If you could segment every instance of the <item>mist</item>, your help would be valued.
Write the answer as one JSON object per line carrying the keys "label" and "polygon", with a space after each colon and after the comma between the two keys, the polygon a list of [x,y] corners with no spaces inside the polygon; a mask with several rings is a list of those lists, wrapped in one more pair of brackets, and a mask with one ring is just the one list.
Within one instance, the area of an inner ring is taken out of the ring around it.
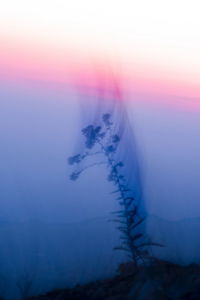
{"label": "mist", "polygon": [[[199,182],[200,163],[198,159],[200,144],[198,137],[200,126],[199,113],[164,104],[156,104],[146,97],[132,95],[128,96],[135,101],[121,102],[113,96],[107,101],[105,95],[88,95],[71,86],[60,88],[43,87],[35,84],[29,86],[21,84],[8,83],[0,86],[0,129],[1,151],[0,188],[0,223],[1,247],[0,251],[1,277],[0,293],[7,299],[20,299],[19,281],[26,277],[30,277],[33,283],[29,294],[38,294],[54,288],[69,286],[113,275],[119,263],[125,259],[125,254],[113,251],[113,247],[119,242],[119,234],[115,225],[110,220],[111,213],[120,207],[113,194],[113,184],[107,181],[107,169],[103,166],[98,166],[84,173],[76,183],[69,180],[71,168],[68,164],[68,157],[84,150],[84,140],[80,130],[90,124],[99,125],[102,113],[110,113],[117,130],[122,137],[118,156],[124,163],[124,173],[128,179],[129,184],[139,202],[142,213],[148,216],[144,227],[149,236],[167,246],[153,251],[159,257],[183,264],[200,261],[199,250],[200,245],[196,237],[199,229],[200,206],[199,201],[200,191]],[[170,101],[177,98],[170,95]]]}

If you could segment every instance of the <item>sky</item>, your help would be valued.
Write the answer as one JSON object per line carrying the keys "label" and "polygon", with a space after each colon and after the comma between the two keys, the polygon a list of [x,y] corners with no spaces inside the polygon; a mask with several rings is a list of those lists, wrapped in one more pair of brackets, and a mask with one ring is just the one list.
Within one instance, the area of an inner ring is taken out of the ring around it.
{"label": "sky", "polygon": [[85,78],[86,70],[89,76],[94,77],[94,72],[100,72],[110,68],[115,71],[121,80],[125,79],[128,90],[135,82],[141,92],[147,84],[149,89],[161,89],[165,92],[196,97],[199,96],[199,69],[200,64],[199,55],[200,44],[198,30],[200,23],[198,16],[199,4],[197,0],[191,2],[178,0],[162,1],[154,0],[150,2],[146,0],[138,1],[93,1],[89,0],[83,1],[77,0],[72,2],[60,0],[56,1],[39,1],[9,0],[1,4],[0,32],[1,44],[1,76],[8,79],[30,78],[38,80],[64,82],[69,80],[73,81],[77,76],[83,82],[88,80],[87,84],[92,84],[90,77]]}
{"label": "sky", "polygon": [[[89,173],[74,185],[68,179],[67,157],[78,150],[80,131],[81,127],[92,120],[96,104],[100,101],[102,112],[106,101],[121,101],[128,114],[127,122],[133,128],[140,157],[141,175],[145,204],[149,213],[169,219],[177,219],[189,217],[198,217],[200,213],[198,201],[200,194],[198,183],[198,176],[200,169],[198,158],[200,143],[198,139],[200,104],[200,42],[199,33],[200,21],[198,13],[200,8],[199,1],[173,0],[166,1],[156,0],[149,1],[77,0],[73,1],[33,0],[9,0],[1,3],[0,12],[0,96],[1,100],[0,123],[2,168],[0,172],[1,186],[1,219],[22,220],[31,218],[69,222],[108,214],[116,205],[109,195],[111,188],[105,179],[105,171]],[[125,150],[130,144],[124,143]]]}

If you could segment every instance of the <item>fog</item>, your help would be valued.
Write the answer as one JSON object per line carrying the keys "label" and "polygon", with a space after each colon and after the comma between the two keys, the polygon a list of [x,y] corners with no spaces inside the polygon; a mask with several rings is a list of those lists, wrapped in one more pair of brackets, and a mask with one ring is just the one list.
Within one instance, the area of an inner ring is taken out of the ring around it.
{"label": "fog", "polygon": [[[17,282],[28,276],[34,281],[29,294],[36,294],[57,287],[69,286],[90,280],[109,276],[115,272],[118,264],[125,259],[124,255],[113,250],[119,239],[118,233],[110,219],[110,213],[118,208],[118,204],[112,192],[114,187],[107,180],[107,171],[104,166],[98,166],[85,172],[75,183],[69,180],[71,169],[68,163],[68,157],[81,151],[85,147],[81,132],[82,128],[92,123],[98,124],[102,113],[110,112],[123,138],[120,147],[119,157],[125,162],[124,171],[134,192],[141,204],[142,211],[147,213],[146,232],[157,241],[163,243],[166,247],[155,250],[155,254],[163,258],[185,264],[200,261],[199,246],[197,237],[200,221],[200,206],[199,202],[200,190],[199,182],[200,164],[199,159],[200,143],[199,136],[200,122],[199,113],[165,104],[149,101],[148,96],[130,96],[134,101],[120,103],[113,100],[102,101],[97,97],[93,99],[73,87],[56,88],[9,83],[0,86],[0,138],[1,142],[0,195],[0,226],[1,244],[0,251],[1,277],[0,293],[9,299],[20,299],[20,293]],[[172,101],[177,96],[169,96]]]}
{"label": "fog", "polygon": [[[141,99],[141,103],[132,108],[133,113],[130,113],[134,119],[135,133],[137,137],[137,141],[143,161],[143,184],[147,209],[148,213],[171,220],[178,220],[186,218],[200,217],[200,207],[199,200],[200,192],[199,181],[200,163],[198,158],[200,149],[200,142],[198,137],[198,133],[200,128],[199,112],[194,110],[187,110],[183,107],[179,107],[168,105],[162,105],[162,99],[159,103],[149,103]],[[171,97],[175,102],[177,97]],[[188,97],[188,102],[191,100]]]}

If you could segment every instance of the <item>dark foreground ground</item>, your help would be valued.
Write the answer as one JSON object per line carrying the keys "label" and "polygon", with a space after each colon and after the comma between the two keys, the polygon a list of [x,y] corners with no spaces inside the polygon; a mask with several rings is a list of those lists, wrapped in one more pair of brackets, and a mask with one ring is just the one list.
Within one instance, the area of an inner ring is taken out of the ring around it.
{"label": "dark foreground ground", "polygon": [[116,277],[108,279],[95,281],[82,286],[77,286],[71,289],[55,290],[46,294],[35,297],[29,298],[29,300],[107,300],[123,300],[127,299],[138,300],[171,300],[200,300],[200,265],[181,266],[163,261],[157,261],[153,266],[145,267],[140,267],[137,272],[130,263],[120,265],[119,269],[119,273]]}

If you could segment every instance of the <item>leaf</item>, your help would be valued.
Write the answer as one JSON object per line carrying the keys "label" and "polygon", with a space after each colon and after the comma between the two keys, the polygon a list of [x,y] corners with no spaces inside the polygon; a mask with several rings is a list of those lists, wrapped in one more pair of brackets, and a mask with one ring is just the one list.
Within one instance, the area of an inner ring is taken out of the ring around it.
{"label": "leaf", "polygon": [[140,248],[148,246],[152,246],[165,247],[165,246],[159,243],[150,242],[146,242],[144,243],[143,243],[137,246],[137,248]]}
{"label": "leaf", "polygon": [[123,236],[121,234],[119,238],[123,240],[129,240],[127,236]]}
{"label": "leaf", "polygon": [[112,212],[110,213],[113,214],[124,213],[124,210],[121,210]]}
{"label": "leaf", "polygon": [[104,132],[103,132],[99,134],[99,136],[102,140],[105,136],[107,134]]}
{"label": "leaf", "polygon": [[117,214],[115,215],[116,217],[119,221],[124,219],[128,219],[127,218],[125,214]]}
{"label": "leaf", "polygon": [[133,241],[134,241],[141,238],[143,235],[143,233],[139,233],[135,235],[131,238]]}
{"label": "leaf", "polygon": [[133,229],[137,227],[139,225],[146,220],[146,218],[142,218],[134,224],[131,225],[132,230]]}
{"label": "leaf", "polygon": [[126,192],[131,191],[131,190],[127,188],[123,188],[123,192]]}
{"label": "leaf", "polygon": [[112,194],[120,192],[120,190],[116,190],[112,192],[110,193]]}
{"label": "leaf", "polygon": [[127,222],[119,220],[120,219],[113,219],[110,221],[115,222],[122,224],[125,224],[126,226]]}
{"label": "leaf", "polygon": [[117,229],[122,230],[126,230],[127,232],[127,227],[125,226],[118,226]]}
{"label": "leaf", "polygon": [[82,132],[86,139],[85,146],[86,144],[86,148],[90,149],[93,148],[93,147],[98,140],[99,137],[101,137],[101,126],[97,126],[95,127],[92,125],[90,125],[82,129]]}
{"label": "leaf", "polygon": [[80,174],[80,172],[73,172],[72,174],[71,172],[70,179],[70,180],[74,181],[77,180]]}
{"label": "leaf", "polygon": [[110,145],[106,147],[106,153],[111,153],[115,152],[116,148],[112,145]]}
{"label": "leaf", "polygon": [[121,161],[117,163],[116,163],[115,167],[123,167],[124,165],[125,164]]}
{"label": "leaf", "polygon": [[113,248],[115,250],[120,250],[125,251],[130,253],[131,252],[130,249],[127,248],[122,246],[118,246]]}
{"label": "leaf", "polygon": [[68,158],[68,164],[72,165],[76,163],[77,163],[77,164],[81,162],[82,158],[80,154],[78,154],[73,156],[72,156]]}
{"label": "leaf", "polygon": [[124,227],[120,226],[116,228],[122,232],[127,235],[129,233],[127,229]]}
{"label": "leaf", "polygon": [[131,242],[129,240],[125,240],[121,243],[124,245],[126,245],[130,247],[131,249]]}
{"label": "leaf", "polygon": [[114,143],[118,143],[120,141],[120,137],[116,134],[112,136],[112,142]]}
{"label": "leaf", "polygon": [[110,122],[111,114],[107,113],[105,114],[103,114],[102,119],[105,125],[108,126],[112,125],[112,124],[111,120]]}

